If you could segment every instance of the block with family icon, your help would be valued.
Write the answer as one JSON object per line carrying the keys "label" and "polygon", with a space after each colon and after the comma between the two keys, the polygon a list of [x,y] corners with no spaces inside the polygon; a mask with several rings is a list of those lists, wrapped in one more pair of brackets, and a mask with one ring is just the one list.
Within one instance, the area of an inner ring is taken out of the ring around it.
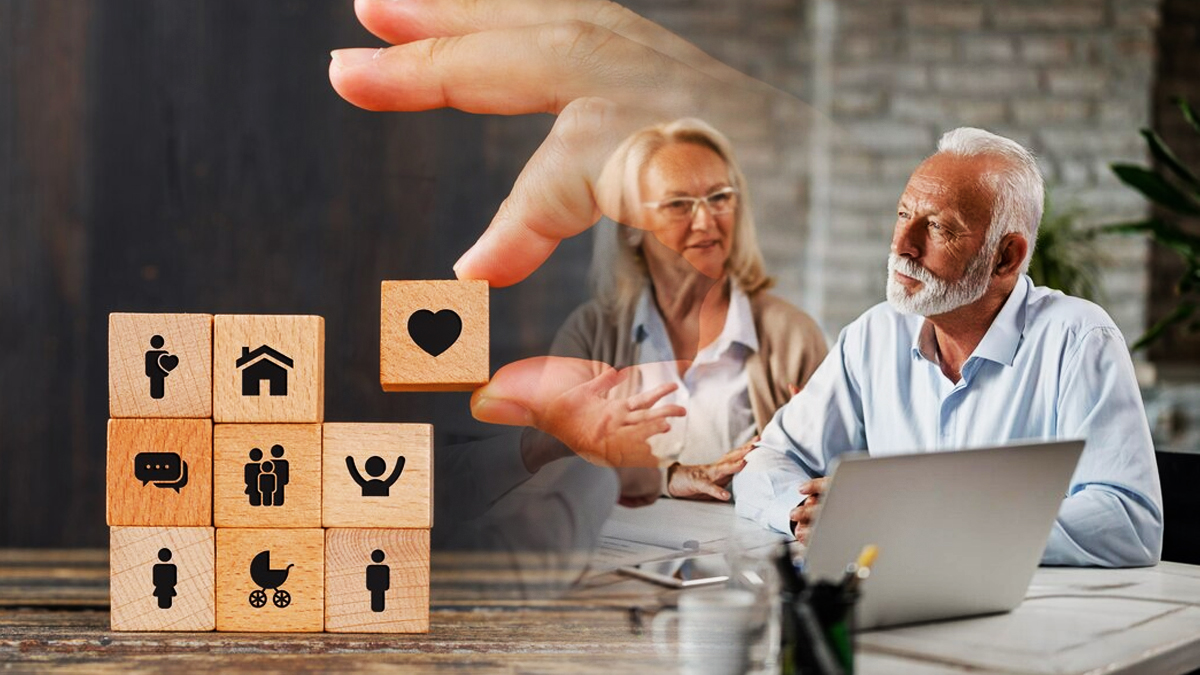
{"label": "block with family icon", "polygon": [[[433,430],[429,424],[324,423],[324,325],[322,317],[185,314],[114,314],[110,316],[110,418],[108,430],[107,521],[111,528],[112,628],[120,631],[428,632]],[[435,289],[453,290],[451,302],[423,301],[409,338],[429,355],[447,354],[451,368],[424,371],[429,390],[444,389],[447,382],[463,383],[487,374],[487,347],[486,294],[466,302],[453,282],[432,282]]]}

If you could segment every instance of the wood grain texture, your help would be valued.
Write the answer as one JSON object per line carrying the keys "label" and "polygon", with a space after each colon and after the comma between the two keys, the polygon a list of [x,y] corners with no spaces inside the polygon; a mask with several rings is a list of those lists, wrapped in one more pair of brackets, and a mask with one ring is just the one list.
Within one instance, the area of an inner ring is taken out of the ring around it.
{"label": "wood grain texture", "polygon": [[[292,423],[320,423],[324,414],[324,319],[318,316],[258,315],[216,315],[214,322],[214,421],[220,423],[246,423],[269,422]],[[244,369],[267,363],[257,358],[239,367],[238,362],[248,349],[251,355],[262,346],[268,346],[292,361],[292,365],[278,365],[286,374],[286,395],[272,395],[269,382],[260,381],[258,395],[243,395]]]}
{"label": "wood grain texture", "polygon": [[[110,572],[111,628],[116,631],[212,631],[215,626],[215,536],[213,528],[114,527],[110,535]],[[169,607],[161,607],[155,582],[155,566],[161,564],[173,565],[176,583],[172,584]],[[163,548],[170,552],[167,561],[160,560],[160,552]]]}
{"label": "wood grain texture", "polygon": [[[331,632],[390,633],[423,633],[429,630],[430,567],[430,533],[428,529],[327,529],[326,533],[325,630]],[[386,565],[387,589],[381,592],[381,605],[374,605],[368,577],[368,565]],[[377,550],[383,554],[378,562],[372,557]]]}
{"label": "wood grain texture", "polygon": [[[257,632],[319,632],[323,630],[324,608],[324,529],[252,529],[218,528],[216,532],[216,627],[218,631]],[[270,573],[259,581],[276,584],[276,588],[264,587],[251,577],[251,561],[263,551],[270,551]],[[251,594],[257,591],[265,593],[265,604],[257,608],[251,605]],[[293,564],[282,583],[278,583],[288,566]],[[290,596],[285,604],[280,590]]]}
{"label": "wood grain texture", "polygon": [[[206,527],[212,525],[212,422],[206,419],[112,419],[108,424],[107,461],[107,521],[109,525],[147,526]],[[144,482],[137,477],[135,460],[140,453],[176,453],[186,464],[187,482],[176,490],[166,485],[180,481],[168,479]]]}
{"label": "wood grain texture", "polygon": [[[213,453],[213,522],[216,527],[269,528],[320,528],[322,519],[321,424],[219,424],[214,426]],[[246,465],[270,461],[274,464],[277,458],[287,462],[288,480],[282,491],[282,504],[252,505],[246,482]],[[271,452],[276,444],[283,449],[281,457],[275,458]],[[250,453],[256,448],[262,454],[257,462],[251,460]]]}
{"label": "wood grain texture", "polygon": [[[114,313],[109,315],[108,357],[109,408],[111,417],[172,418],[207,418],[212,416],[212,314],[144,314]],[[150,355],[166,374],[161,380],[161,390],[156,398],[152,396],[152,382],[148,374],[150,352],[163,352]],[[162,338],[162,346],[156,349],[151,342],[155,335]]]}
{"label": "wood grain texture", "polygon": [[[383,281],[381,286],[380,379],[384,391],[447,391],[472,390],[485,384],[489,378],[489,287],[485,281]],[[462,322],[461,333],[449,348],[435,356],[418,346],[409,334],[409,321],[414,313],[423,310],[436,313],[449,309],[459,316]]]}
{"label": "wood grain texture", "polygon": [[[427,424],[325,423],[323,434],[323,507],[322,523],[324,527],[414,528],[432,528],[433,511],[432,426]],[[346,458],[352,458],[361,478],[365,481],[388,479],[395,469],[399,456],[404,458],[403,470],[384,496],[364,496],[364,489],[351,477]],[[380,457],[384,463],[384,471],[377,479],[370,474],[366,465],[370,457]]]}

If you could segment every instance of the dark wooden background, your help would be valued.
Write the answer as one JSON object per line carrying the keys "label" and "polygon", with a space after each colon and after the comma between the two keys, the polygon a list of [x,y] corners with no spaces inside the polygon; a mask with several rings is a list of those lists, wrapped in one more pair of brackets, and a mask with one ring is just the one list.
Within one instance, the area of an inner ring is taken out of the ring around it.
{"label": "dark wooden background", "polygon": [[[552,119],[546,117],[499,119],[453,113],[385,114],[361,111],[340,100],[327,81],[330,49],[381,44],[357,24],[350,1],[138,0],[3,0],[0,4],[0,411],[0,546],[107,545],[104,509],[107,314],[111,312],[314,313],[326,317],[326,419],[348,421],[428,421],[436,425],[439,445],[490,432],[470,419],[465,394],[383,394],[378,381],[379,280],[452,277],[453,262],[483,229]],[[565,244],[549,265],[519,287],[492,292],[492,366],[545,351],[555,327],[586,294],[583,277],[591,243],[583,237]]]}

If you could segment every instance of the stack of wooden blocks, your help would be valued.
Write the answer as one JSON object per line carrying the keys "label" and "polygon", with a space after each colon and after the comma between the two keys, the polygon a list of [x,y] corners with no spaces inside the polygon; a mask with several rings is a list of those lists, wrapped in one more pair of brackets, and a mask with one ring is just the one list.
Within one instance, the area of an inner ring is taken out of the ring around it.
{"label": "stack of wooden blocks", "polygon": [[[429,631],[430,531],[432,524],[432,427],[427,424],[328,423],[324,421],[324,323],[322,317],[179,314],[111,314],[109,322],[109,419],[107,467],[107,521],[110,527],[111,625],[117,631],[425,632]],[[488,380],[487,286],[484,282],[416,281],[383,283],[380,380],[386,390],[439,391],[476,388]]]}

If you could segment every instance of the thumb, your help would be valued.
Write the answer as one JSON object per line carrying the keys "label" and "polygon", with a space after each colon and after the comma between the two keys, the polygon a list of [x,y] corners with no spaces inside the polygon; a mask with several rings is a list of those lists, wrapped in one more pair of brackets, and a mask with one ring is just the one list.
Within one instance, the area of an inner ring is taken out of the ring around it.
{"label": "thumb", "polygon": [[473,393],[471,401],[472,415],[480,421],[499,424],[533,426],[535,421],[558,396],[593,378],[596,372],[608,368],[603,364],[582,359],[562,357],[538,357],[521,360],[501,367],[488,383]]}

